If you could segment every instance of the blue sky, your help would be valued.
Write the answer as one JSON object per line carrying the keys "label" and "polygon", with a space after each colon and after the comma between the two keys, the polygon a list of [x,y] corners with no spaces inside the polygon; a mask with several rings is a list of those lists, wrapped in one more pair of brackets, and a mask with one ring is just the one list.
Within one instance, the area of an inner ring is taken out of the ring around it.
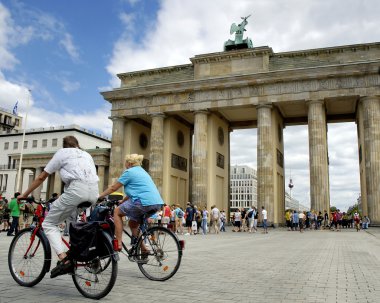
{"label": "blue sky", "polygon": [[[0,107],[12,109],[16,101],[19,101],[19,113],[24,116],[29,88],[31,105],[27,128],[75,124],[111,136],[110,106],[99,93],[120,86],[117,73],[190,63],[189,58],[199,54],[222,51],[224,41],[232,38],[229,33],[231,23],[239,21],[241,16],[251,15],[246,33],[253,41],[254,46],[271,46],[274,52],[278,52],[380,41],[380,0],[285,0],[241,0],[237,1],[225,0],[123,0],[99,1],[79,0],[51,1],[0,0]],[[342,208],[354,203],[359,193],[356,126],[352,123],[329,125],[330,182],[332,203]],[[287,181],[291,172],[295,186],[292,194],[303,203],[308,205],[309,189],[308,146],[307,126],[286,127],[284,132],[286,176]],[[233,131],[231,138],[231,164],[245,164],[256,168],[256,130]]]}

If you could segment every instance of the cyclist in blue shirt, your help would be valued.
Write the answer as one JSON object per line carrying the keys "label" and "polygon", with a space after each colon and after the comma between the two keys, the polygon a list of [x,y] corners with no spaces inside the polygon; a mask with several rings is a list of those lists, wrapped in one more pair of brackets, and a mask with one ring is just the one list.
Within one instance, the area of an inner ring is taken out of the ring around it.
{"label": "cyclist in blue shirt", "polygon": [[131,229],[133,238],[132,245],[137,240],[139,230],[138,228],[141,223],[143,218],[146,214],[150,215],[160,210],[164,203],[152,179],[149,175],[141,166],[144,155],[130,154],[125,156],[125,165],[126,169],[115,183],[109,187],[104,192],[100,194],[99,199],[101,199],[110,194],[116,191],[122,186],[124,186],[124,191],[126,196],[118,207],[114,210],[115,235],[119,251],[122,247],[122,236],[123,224],[122,219],[125,215],[129,217],[128,225]]}

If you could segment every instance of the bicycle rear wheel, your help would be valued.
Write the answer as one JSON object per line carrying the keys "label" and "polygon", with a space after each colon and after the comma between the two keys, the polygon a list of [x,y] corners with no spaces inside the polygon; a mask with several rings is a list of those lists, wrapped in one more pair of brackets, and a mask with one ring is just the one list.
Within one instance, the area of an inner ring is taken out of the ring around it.
{"label": "bicycle rear wheel", "polygon": [[72,277],[74,283],[79,292],[85,297],[93,299],[100,299],[107,295],[111,290],[115,283],[117,275],[117,259],[114,252],[110,236],[103,232],[101,237],[97,246],[98,256],[92,260],[87,262],[82,262],[74,261],[75,264],[74,269],[74,273]]}
{"label": "bicycle rear wheel", "polygon": [[34,229],[30,228],[22,230],[16,234],[11,243],[8,255],[8,264],[11,275],[16,282],[22,286],[31,287],[40,282],[50,268],[51,254],[50,246],[47,241],[39,231],[33,238],[33,233]]}
{"label": "bicycle rear wheel", "polygon": [[182,250],[177,236],[169,230],[165,228],[156,226],[148,229],[139,239],[136,252],[136,261],[141,271],[148,279],[156,281],[164,281],[172,277],[177,271],[180,265],[182,256]]}

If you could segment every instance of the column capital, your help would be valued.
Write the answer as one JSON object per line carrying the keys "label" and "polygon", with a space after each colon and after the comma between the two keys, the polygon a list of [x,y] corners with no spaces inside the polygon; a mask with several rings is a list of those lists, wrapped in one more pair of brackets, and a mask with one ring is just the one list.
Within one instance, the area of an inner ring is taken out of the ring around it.
{"label": "column capital", "polygon": [[192,111],[194,115],[199,113],[203,113],[204,114],[209,115],[210,113],[208,109],[199,109],[201,110],[196,110]]}
{"label": "column capital", "polygon": [[108,118],[114,122],[117,121],[127,121],[128,119],[126,117],[122,116],[109,116]]}
{"label": "column capital", "polygon": [[164,118],[168,117],[164,114],[166,113],[162,113],[160,112],[158,113],[150,113],[149,116],[153,118],[157,117],[160,118]]}
{"label": "column capital", "polygon": [[258,104],[256,107],[256,109],[264,108],[268,108],[272,109],[273,107],[272,103],[264,103],[262,104]]}
{"label": "column capital", "polygon": [[360,96],[360,102],[373,101],[380,101],[380,96],[378,96],[374,95],[376,96]]}
{"label": "column capital", "polygon": [[310,100],[305,100],[307,105],[308,106],[312,104],[320,104],[325,105],[325,100],[323,99],[308,99]]}

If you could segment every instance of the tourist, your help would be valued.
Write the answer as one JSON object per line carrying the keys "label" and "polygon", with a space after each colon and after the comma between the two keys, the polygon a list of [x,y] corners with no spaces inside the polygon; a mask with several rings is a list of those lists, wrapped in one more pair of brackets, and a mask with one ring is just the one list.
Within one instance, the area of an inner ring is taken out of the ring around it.
{"label": "tourist", "polygon": [[364,229],[368,229],[369,223],[370,225],[370,220],[368,216],[364,216],[362,224],[362,228]]}
{"label": "tourist", "polygon": [[[211,212],[210,221],[212,221],[212,224],[210,222],[210,229],[212,225],[213,227],[214,231],[215,234],[219,234],[219,228],[220,212],[218,208],[214,205],[211,208]],[[211,229],[210,232],[211,234]]]}
{"label": "tourist", "polygon": [[180,206],[178,205],[176,205],[176,207],[174,211],[175,216],[175,220],[176,228],[177,233],[183,235],[183,221],[184,213]]}
{"label": "tourist", "polygon": [[246,217],[248,221],[249,233],[252,233],[254,220],[254,206],[252,205],[250,209],[249,209],[247,214]]}
{"label": "tourist", "polygon": [[12,198],[8,206],[8,207],[10,210],[10,215],[12,218],[12,223],[8,232],[7,231],[7,236],[14,236],[13,232],[17,233],[19,229],[20,206],[21,203],[18,203],[17,197],[21,194],[18,192],[17,191],[14,195],[14,198]]}
{"label": "tourist", "polygon": [[170,223],[170,221],[171,211],[170,206],[165,203],[164,204],[163,208],[163,212],[162,223],[163,227],[167,228],[169,223]]}
{"label": "tourist", "polygon": [[186,212],[186,221],[187,233],[184,235],[190,235],[193,233],[192,230],[192,223],[195,219],[195,216],[194,209],[190,202],[188,202],[187,205],[185,212]]}
{"label": "tourist", "polygon": [[299,224],[299,228],[301,233],[303,233],[304,227],[303,229],[304,224],[304,221],[306,216],[304,212],[300,212],[298,216]]}
{"label": "tourist", "polygon": [[324,211],[324,229],[328,228],[329,226],[329,222],[330,224],[329,220],[329,216],[327,211],[325,209]]}
{"label": "tourist", "polygon": [[246,216],[247,212],[243,206],[241,209],[241,230],[242,228],[243,232],[246,232],[247,230],[247,218]]}
{"label": "tourist", "polygon": [[236,212],[234,214],[234,231],[237,232],[241,232],[241,218],[242,220],[240,209],[238,208]]}
{"label": "tourist", "polygon": [[262,206],[262,213],[261,211],[263,224],[264,233],[266,234],[268,233],[267,222],[267,209],[266,211],[264,206]]}
{"label": "tourist", "polygon": [[202,234],[205,235],[207,234],[207,224],[208,216],[209,214],[207,210],[207,206],[204,206],[204,208],[202,212]]}
{"label": "tourist", "polygon": [[220,218],[220,231],[222,232],[226,232],[225,228],[226,220],[226,215],[224,210],[222,210]]}
{"label": "tourist", "polygon": [[257,208],[255,206],[254,208],[254,220],[253,225],[254,231],[256,234],[257,230],[257,226],[259,213]]}
{"label": "tourist", "polygon": [[296,210],[294,210],[292,218],[293,225],[293,229],[294,231],[298,230],[299,220],[299,215]]}
{"label": "tourist", "polygon": [[291,231],[292,230],[291,221],[291,217],[292,215],[290,210],[287,210],[285,213],[286,226],[288,227],[288,231]]}

